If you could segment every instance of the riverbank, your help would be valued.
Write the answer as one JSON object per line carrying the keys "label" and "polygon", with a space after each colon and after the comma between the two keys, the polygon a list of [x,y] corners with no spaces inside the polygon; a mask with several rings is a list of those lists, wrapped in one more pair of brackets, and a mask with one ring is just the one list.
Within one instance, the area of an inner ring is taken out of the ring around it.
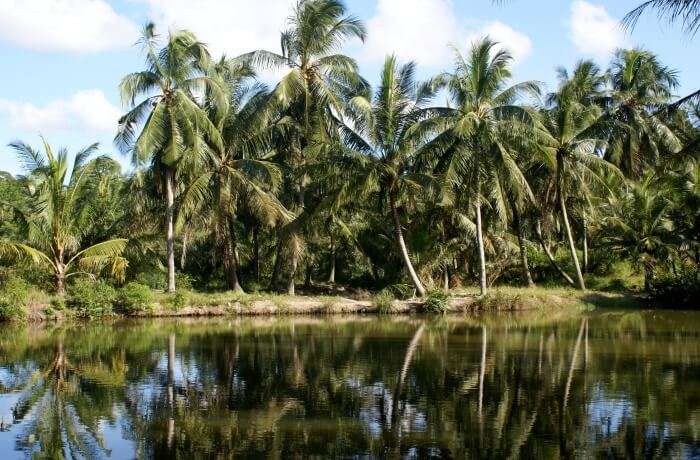
{"label": "riverbank", "polygon": [[[379,296],[303,295],[291,296],[262,293],[244,294],[233,292],[205,293],[188,291],[169,294],[154,291],[152,301],[148,307],[128,314],[112,312],[107,317],[198,317],[354,314],[472,313],[486,311],[497,311],[510,312],[532,310],[555,310],[570,309],[589,310],[597,307],[638,308],[646,306],[643,299],[632,294],[614,293],[598,291],[581,291],[563,288],[525,288],[500,287],[492,289],[484,298],[469,290],[454,291],[438,299],[427,299],[388,300]],[[31,322],[58,321],[77,318],[75,311],[67,307],[55,306],[59,303],[33,302],[28,305],[26,319]]]}

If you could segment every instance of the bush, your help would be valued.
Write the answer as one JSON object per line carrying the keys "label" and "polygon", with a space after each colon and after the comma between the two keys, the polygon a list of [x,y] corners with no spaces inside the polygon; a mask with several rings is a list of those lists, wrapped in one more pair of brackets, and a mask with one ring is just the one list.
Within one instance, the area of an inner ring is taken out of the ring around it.
{"label": "bush", "polygon": [[697,267],[687,267],[682,269],[676,274],[670,273],[656,277],[652,282],[649,293],[654,300],[663,306],[671,308],[686,307],[697,308],[700,297],[700,269]]}
{"label": "bush", "polygon": [[169,295],[166,300],[173,310],[178,310],[184,307],[188,304],[189,299],[188,292],[181,290],[177,290],[177,291]]}
{"label": "bush", "polygon": [[383,290],[373,298],[373,304],[377,309],[380,314],[388,314],[392,312],[393,305],[394,299],[393,295],[388,290]]}
{"label": "bush", "polygon": [[424,300],[423,307],[424,311],[430,313],[444,313],[448,310],[449,304],[448,300],[448,295],[442,290],[431,290],[427,295]]}
{"label": "bush", "polygon": [[410,285],[406,284],[395,284],[385,288],[383,291],[388,291],[395,299],[404,300],[411,299],[414,295],[414,287]]}
{"label": "bush", "polygon": [[76,316],[86,318],[93,318],[100,317],[112,314],[112,309],[116,299],[116,290],[110,285],[102,281],[77,280],[68,290],[69,296],[66,303],[68,307],[75,311]]}
{"label": "bush", "polygon": [[150,311],[154,308],[153,301],[153,295],[151,290],[148,286],[134,282],[130,282],[120,289],[117,296],[117,303],[120,310],[121,311],[127,314],[132,314],[146,311]]}
{"label": "bush", "polygon": [[25,281],[15,276],[10,275],[5,278],[0,285],[0,320],[6,321],[13,320],[21,320],[27,317],[27,313],[26,303],[29,293],[29,286]]}

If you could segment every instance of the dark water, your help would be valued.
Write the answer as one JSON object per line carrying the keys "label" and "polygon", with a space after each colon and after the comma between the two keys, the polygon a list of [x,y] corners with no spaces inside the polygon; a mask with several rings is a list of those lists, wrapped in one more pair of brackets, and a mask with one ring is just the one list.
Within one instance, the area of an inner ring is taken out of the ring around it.
{"label": "dark water", "polygon": [[190,458],[215,457],[306,458],[311,457],[380,458],[689,458],[700,457],[700,314],[679,312],[596,312],[583,316],[556,318],[547,315],[380,319],[376,317],[122,322],[106,325],[0,327],[0,458]]}

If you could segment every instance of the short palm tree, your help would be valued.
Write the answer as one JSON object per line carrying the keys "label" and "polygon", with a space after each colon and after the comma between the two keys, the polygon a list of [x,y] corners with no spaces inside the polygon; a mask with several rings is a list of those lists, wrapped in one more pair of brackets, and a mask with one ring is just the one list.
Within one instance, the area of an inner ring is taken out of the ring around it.
{"label": "short palm tree", "polygon": [[15,207],[16,214],[20,217],[26,232],[26,240],[22,242],[4,241],[4,251],[27,257],[36,264],[51,271],[57,293],[64,294],[66,279],[74,275],[85,274],[95,275],[105,270],[115,278],[123,278],[128,263],[121,255],[127,243],[127,239],[110,239],[84,248],[81,244],[81,238],[89,227],[92,217],[88,203],[97,193],[102,181],[114,180],[114,176],[100,172],[111,169],[100,167],[104,163],[113,163],[112,159],[101,157],[88,161],[89,156],[98,148],[96,143],[78,152],[70,169],[67,150],[61,149],[56,155],[48,143],[43,139],[43,154],[23,142],[10,143],[27,170],[28,175],[24,182],[27,206]]}
{"label": "short palm tree", "polygon": [[663,186],[653,174],[649,173],[638,182],[630,183],[619,198],[612,198],[609,202],[610,216],[605,219],[604,224],[609,244],[617,251],[630,258],[644,270],[644,281],[645,289],[650,289],[654,274],[654,269],[667,260],[671,251],[673,224],[669,215],[672,205],[668,198],[669,190]]}
{"label": "short palm tree", "polygon": [[[210,65],[210,58],[205,46],[188,31],[169,32],[167,42],[163,48],[157,50],[158,43],[153,24],[145,26],[141,42],[146,58],[146,69],[125,76],[120,83],[120,91],[123,103],[132,108],[119,120],[119,130],[114,142],[123,153],[131,153],[133,162],[138,165],[150,162],[165,198],[166,251],[168,275],[167,289],[170,293],[175,289],[174,230],[176,181],[180,169],[187,170],[202,162],[210,144],[223,151],[223,145],[220,134],[203,109],[195,100],[195,95],[206,92],[220,110],[225,111],[227,102],[219,81],[207,75]],[[144,99],[136,105],[138,98]]]}
{"label": "short palm tree", "polygon": [[415,63],[398,66],[395,56],[388,56],[384,63],[380,83],[373,96],[356,96],[350,101],[349,109],[353,114],[353,127],[344,127],[342,131],[345,143],[329,147],[339,153],[332,156],[332,162],[347,185],[345,193],[357,197],[377,197],[383,206],[387,206],[394,224],[396,239],[405,267],[418,294],[424,296],[426,291],[413,266],[404,237],[400,213],[401,206],[415,200],[418,195],[435,186],[432,176],[415,167],[416,154],[422,140],[422,131],[420,123],[428,114],[425,104],[434,94],[433,83],[417,84],[415,80]]}
{"label": "short palm tree", "polygon": [[[538,84],[534,82],[523,82],[508,86],[507,81],[511,77],[510,66],[513,57],[506,51],[497,49],[497,43],[486,38],[474,43],[466,57],[455,49],[455,70],[438,77],[448,90],[455,107],[442,109],[440,118],[447,128],[426,147],[426,151],[446,159],[445,179],[447,184],[472,197],[476,220],[476,231],[480,269],[480,289],[482,296],[486,291],[486,273],[482,218],[482,200],[484,193],[488,193],[499,215],[505,215],[509,193],[530,195],[530,189],[516,161],[512,145],[518,141],[519,133],[524,133],[532,123],[532,116],[526,109],[514,104],[519,96],[540,94]],[[483,189],[486,183],[489,191]]]}

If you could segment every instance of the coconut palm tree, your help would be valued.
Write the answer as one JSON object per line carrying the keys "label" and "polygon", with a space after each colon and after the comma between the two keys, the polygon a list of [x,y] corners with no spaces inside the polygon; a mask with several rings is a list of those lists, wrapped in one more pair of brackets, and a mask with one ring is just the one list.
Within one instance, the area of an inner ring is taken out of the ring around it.
{"label": "coconut palm tree", "polygon": [[212,70],[222,82],[228,97],[227,109],[222,113],[213,101],[210,117],[221,133],[224,151],[213,147],[202,173],[195,178],[183,193],[180,212],[178,216],[178,228],[190,221],[193,215],[200,214],[206,227],[211,228],[215,240],[222,253],[228,288],[239,292],[243,292],[238,275],[238,253],[235,230],[237,211],[242,207],[259,222],[266,226],[288,221],[289,214],[273,194],[281,181],[280,169],[270,161],[270,131],[267,111],[268,93],[266,88],[254,81],[252,71],[246,66],[223,57]]}
{"label": "coconut palm tree", "polygon": [[210,144],[223,151],[223,143],[219,132],[209,118],[206,111],[197,103],[195,95],[206,92],[210,100],[215,100],[217,109],[225,112],[227,100],[218,80],[206,74],[210,65],[210,58],[205,46],[189,31],[174,31],[169,33],[166,44],[157,50],[158,40],[153,24],[147,24],[140,42],[146,58],[146,69],[126,75],[119,84],[122,102],[131,108],[120,120],[115,143],[122,152],[131,154],[134,164],[139,165],[150,162],[165,199],[166,250],[168,274],[167,292],[175,291],[174,226],[176,183],[180,170],[186,171],[202,162]]}
{"label": "coconut palm tree", "polygon": [[673,224],[669,217],[672,204],[668,197],[670,190],[658,181],[658,177],[650,172],[638,182],[631,182],[619,197],[612,197],[608,203],[610,215],[605,218],[604,224],[608,234],[607,239],[613,249],[621,252],[643,268],[645,289],[649,291],[654,275],[655,267],[667,260],[672,249],[672,240]]}
{"label": "coconut palm tree", "polygon": [[27,171],[27,176],[22,182],[26,199],[23,205],[14,204],[14,210],[26,233],[26,240],[21,242],[5,240],[2,244],[4,251],[27,257],[34,263],[49,270],[53,276],[56,292],[64,295],[66,278],[84,273],[94,275],[106,270],[111,276],[122,279],[128,262],[121,255],[127,243],[126,239],[111,239],[85,247],[80,243],[93,219],[92,208],[88,203],[98,195],[101,183],[115,179],[115,175],[108,173],[115,168],[105,167],[105,164],[114,164],[114,160],[101,156],[88,162],[89,157],[97,150],[98,145],[94,144],[78,152],[70,168],[68,150],[62,148],[56,153],[43,137],[43,153],[22,142],[14,142],[9,145],[17,154]]}
{"label": "coconut palm tree", "polygon": [[[480,291],[482,295],[486,293],[486,263],[485,259],[482,217],[482,203],[486,192],[498,215],[506,216],[508,191],[500,186],[504,183],[511,193],[530,195],[530,189],[516,161],[512,145],[533,121],[532,114],[514,102],[522,95],[539,95],[538,83],[527,81],[508,86],[507,81],[511,76],[510,67],[513,57],[506,51],[498,48],[498,44],[487,37],[472,45],[467,57],[455,50],[455,70],[439,77],[440,82],[445,85],[455,107],[441,109],[441,121],[446,129],[427,146],[426,152],[447,158],[445,176],[446,183],[471,197],[476,218],[476,233],[479,257],[480,275]],[[489,190],[483,188],[488,182]]]}
{"label": "coconut palm tree", "polygon": [[[565,71],[560,70],[560,83],[558,91],[549,95],[547,108],[542,111],[541,129],[538,130],[537,148],[541,156],[541,163],[554,176],[551,190],[559,210],[576,274],[577,282],[580,289],[586,288],[576,250],[575,241],[569,220],[566,202],[569,195],[576,193],[587,180],[594,180],[603,171],[618,171],[598,155],[603,144],[595,135],[602,116],[602,109],[592,102],[597,98],[602,80],[599,69],[593,64],[585,61],[578,64],[571,76]],[[546,191],[542,202],[548,202],[550,194]]]}
{"label": "coconut palm tree", "polygon": [[336,153],[330,158],[339,176],[337,182],[346,184],[342,192],[346,197],[377,198],[381,206],[387,206],[394,224],[395,235],[404,265],[418,294],[424,296],[426,291],[413,266],[405,240],[400,211],[421,194],[435,187],[435,180],[423,170],[415,168],[416,154],[424,135],[420,122],[430,114],[425,105],[434,94],[435,86],[432,82],[417,84],[415,80],[415,64],[411,62],[400,66],[394,56],[388,56],[384,62],[379,85],[373,95],[356,96],[350,100],[348,110],[353,114],[352,127],[344,126],[341,130],[344,140],[342,144],[329,144],[328,148]]}
{"label": "coconut palm tree", "polygon": [[[341,113],[347,96],[357,93],[367,85],[359,75],[355,60],[336,51],[347,41],[353,38],[364,40],[366,32],[363,23],[358,19],[348,15],[344,3],[339,0],[299,0],[289,18],[288,29],[281,34],[281,53],[259,50],[240,57],[256,66],[269,69],[289,69],[273,90],[273,101],[286,113],[280,122],[285,131],[284,148],[296,192],[296,206],[300,214],[305,208],[305,190],[309,178],[303,173],[304,166],[312,160],[314,139],[329,137],[328,125]],[[299,220],[291,223],[287,233],[292,244],[291,256],[291,271],[287,289],[289,294],[294,294],[294,281],[301,249],[299,230]]]}
{"label": "coconut palm tree", "polygon": [[610,81],[611,85],[609,113],[606,117],[610,123],[608,143],[605,153],[605,158],[618,166],[628,176],[639,177],[644,164],[653,166],[658,164],[660,155],[678,152],[681,147],[679,140],[670,128],[658,117],[654,114],[667,105],[678,82],[676,72],[662,65],[653,53],[639,49],[624,49],[616,52],[610,68]]}
{"label": "coconut palm tree", "polygon": [[647,10],[652,9],[656,11],[659,18],[672,22],[681,22],[686,33],[692,36],[694,36],[700,28],[700,0],[646,0],[637,7],[628,13],[623,19],[623,24],[629,27],[634,27],[639,19]]}

